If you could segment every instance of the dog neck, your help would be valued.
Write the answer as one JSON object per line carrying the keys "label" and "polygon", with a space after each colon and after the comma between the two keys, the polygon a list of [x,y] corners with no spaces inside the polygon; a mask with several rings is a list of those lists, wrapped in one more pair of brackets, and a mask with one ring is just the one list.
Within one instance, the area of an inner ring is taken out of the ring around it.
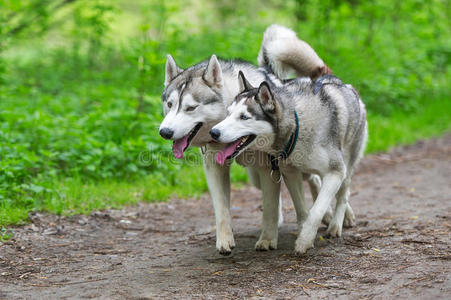
{"label": "dog neck", "polygon": [[299,118],[295,109],[293,114],[295,122],[295,129],[290,135],[282,150],[278,151],[278,153],[274,155],[273,154],[269,154],[269,159],[271,163],[271,167],[273,171],[278,171],[279,169],[279,160],[284,160],[288,158],[293,151],[296,145],[298,139],[299,133],[300,124],[299,123]]}
{"label": "dog neck", "polygon": [[279,153],[283,151],[287,148],[287,144],[289,143],[291,138],[296,132],[296,130],[299,130],[298,123],[296,120],[297,116],[297,113],[292,113],[279,123],[277,125],[276,132],[280,132],[276,136],[274,140],[273,146],[273,150],[275,154]]}

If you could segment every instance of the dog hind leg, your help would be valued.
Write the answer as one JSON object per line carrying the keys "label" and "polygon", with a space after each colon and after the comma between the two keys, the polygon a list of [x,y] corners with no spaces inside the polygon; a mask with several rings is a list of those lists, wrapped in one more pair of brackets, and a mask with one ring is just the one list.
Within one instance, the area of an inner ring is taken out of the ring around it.
{"label": "dog hind leg", "polygon": [[336,196],[337,202],[334,215],[332,220],[328,227],[327,234],[332,237],[341,237],[342,233],[343,223],[347,207],[349,207],[348,202],[350,191],[349,192],[350,184],[350,179],[346,178],[343,182]]}
{"label": "dog hind leg", "polygon": [[278,217],[278,228],[282,227],[284,221],[283,214],[283,202],[282,195],[283,194],[279,193],[279,200]]}
{"label": "dog hind leg", "polygon": [[350,205],[349,201],[347,201],[346,204],[346,208],[344,220],[343,226],[347,228],[349,228],[355,226],[355,216],[352,208]]}
{"label": "dog hind leg", "polygon": [[284,181],[290,193],[296,212],[298,228],[299,232],[301,231],[303,222],[305,221],[308,215],[308,211],[304,195],[303,187],[302,174],[297,168],[292,170],[287,170],[283,172],[284,176]]}

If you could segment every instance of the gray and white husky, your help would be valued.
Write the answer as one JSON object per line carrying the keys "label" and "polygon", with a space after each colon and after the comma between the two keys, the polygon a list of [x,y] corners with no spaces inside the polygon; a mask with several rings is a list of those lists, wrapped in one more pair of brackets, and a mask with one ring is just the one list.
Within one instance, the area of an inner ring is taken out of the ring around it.
{"label": "gray and white husky", "polygon": [[[179,68],[172,57],[168,55],[166,65],[165,87],[162,96],[165,117],[160,126],[160,134],[163,138],[173,140],[173,154],[180,159],[189,146],[205,147],[203,154],[204,168],[215,211],[216,225],[216,248],[222,255],[230,254],[235,245],[232,231],[230,211],[230,165],[216,162],[216,154],[224,147],[213,141],[209,133],[212,127],[223,120],[227,114],[227,108],[233,101],[240,91],[238,72],[242,71],[253,85],[257,85],[264,81],[280,81],[273,73],[273,69],[280,77],[290,70],[300,75],[315,77],[330,70],[309,45],[299,40],[294,32],[282,26],[272,25],[265,32],[259,59],[263,67],[259,68],[243,60],[220,60],[214,55],[208,60],[199,63],[184,70]],[[256,250],[266,250],[277,247],[277,229],[278,211],[281,219],[280,194],[280,182],[275,182],[271,179],[267,161],[267,155],[258,152],[244,153],[237,158],[238,162],[247,167],[251,182],[262,190],[263,206],[262,233],[256,244]],[[309,183],[314,199],[321,183],[318,178],[310,177]],[[296,209],[300,210],[304,205],[303,193],[298,193],[293,199]],[[352,211],[349,206],[347,215],[349,225],[355,221]],[[302,181],[302,173],[297,175],[298,184]],[[330,222],[330,214],[324,219]],[[273,47],[275,42],[279,47]]]}
{"label": "gray and white husky", "polygon": [[[253,88],[242,73],[239,73],[241,92],[229,106],[227,118],[212,128],[211,133],[215,140],[221,143],[228,143],[223,152],[237,154],[245,150],[257,150],[270,154],[273,170],[280,171],[291,195],[299,194],[299,181],[297,177],[292,178],[293,173],[305,172],[320,175],[322,183],[317,199],[309,212],[304,208],[301,212],[302,228],[296,241],[295,252],[304,253],[313,245],[319,225],[333,198],[337,199],[336,209],[327,231],[332,236],[341,236],[343,222],[348,201],[351,179],[354,170],[364,151],[367,139],[367,124],[365,107],[356,90],[350,85],[345,85],[336,77],[329,75],[324,76],[315,81],[304,78],[295,79],[284,84],[276,85],[272,82],[262,82],[258,88]],[[224,159],[234,158],[230,155]]]}

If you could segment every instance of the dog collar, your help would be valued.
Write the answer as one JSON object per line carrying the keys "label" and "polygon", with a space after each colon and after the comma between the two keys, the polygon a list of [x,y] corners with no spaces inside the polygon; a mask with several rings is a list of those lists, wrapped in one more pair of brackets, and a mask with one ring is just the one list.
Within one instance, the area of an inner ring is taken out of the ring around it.
{"label": "dog collar", "polygon": [[298,115],[296,111],[297,110],[293,110],[294,114],[296,123],[296,127],[294,132],[291,134],[289,139],[287,143],[281,153],[276,157],[270,154],[268,154],[269,159],[270,159],[272,171],[278,171],[279,169],[279,159],[285,159],[289,157],[289,156],[293,151],[296,145],[298,139],[299,133],[299,129],[300,127]]}

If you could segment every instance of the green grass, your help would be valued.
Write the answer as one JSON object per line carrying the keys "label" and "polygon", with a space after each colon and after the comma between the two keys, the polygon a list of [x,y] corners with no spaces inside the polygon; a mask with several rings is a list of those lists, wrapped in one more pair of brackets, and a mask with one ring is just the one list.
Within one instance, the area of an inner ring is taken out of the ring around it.
{"label": "green grass", "polygon": [[[208,190],[202,166],[199,159],[197,165],[183,165],[175,179],[175,184],[169,184],[162,178],[152,175],[148,175],[132,181],[116,180],[107,180],[84,182],[79,178],[70,178],[56,179],[48,184],[56,191],[43,192],[34,195],[32,204],[26,202],[21,205],[16,202],[11,204],[4,202],[0,208],[0,227],[12,224],[22,224],[26,222],[29,211],[45,211],[61,215],[88,214],[93,211],[111,208],[120,208],[126,205],[133,205],[140,201],[147,202],[156,202],[165,201],[173,197],[184,198],[196,198]],[[235,187],[242,187],[247,180],[247,175],[244,169],[235,164],[231,168],[231,179]]]}
{"label": "green grass", "polygon": [[367,149],[367,153],[386,151],[394,146],[404,144],[410,144],[420,139],[430,138],[441,135],[442,133],[451,129],[451,99],[445,98],[443,99],[432,99],[424,104],[424,106],[415,113],[396,112],[388,117],[372,114],[368,114],[369,128],[369,139]]}

